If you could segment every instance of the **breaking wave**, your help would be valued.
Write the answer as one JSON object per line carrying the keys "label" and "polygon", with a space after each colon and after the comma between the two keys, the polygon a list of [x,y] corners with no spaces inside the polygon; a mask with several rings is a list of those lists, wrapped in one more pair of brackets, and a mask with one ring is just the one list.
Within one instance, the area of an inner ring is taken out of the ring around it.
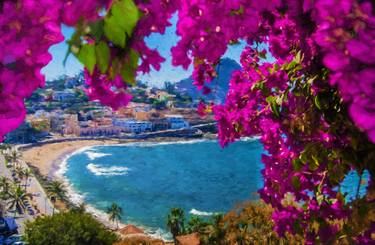
{"label": "breaking wave", "polygon": [[216,213],[210,212],[200,211],[193,208],[194,209],[191,209],[189,213],[193,215],[204,216],[211,216],[215,214]]}
{"label": "breaking wave", "polygon": [[97,176],[112,176],[127,175],[129,170],[129,168],[125,167],[116,167],[118,166],[105,167],[91,163],[87,165],[87,169],[92,173]]}
{"label": "breaking wave", "polygon": [[86,151],[85,153],[88,157],[91,161],[92,160],[102,157],[107,156],[112,154],[103,153],[101,153],[90,151]]}

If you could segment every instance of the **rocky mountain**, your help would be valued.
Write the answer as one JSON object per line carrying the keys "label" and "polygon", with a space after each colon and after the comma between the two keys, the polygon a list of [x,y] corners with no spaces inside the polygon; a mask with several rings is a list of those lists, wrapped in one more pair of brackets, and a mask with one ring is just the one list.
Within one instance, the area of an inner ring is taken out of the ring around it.
{"label": "rocky mountain", "polygon": [[225,58],[221,60],[220,65],[218,65],[216,69],[218,76],[208,85],[212,91],[209,95],[203,95],[201,91],[198,91],[196,87],[193,84],[193,80],[191,77],[184,79],[180,81],[175,84],[175,88],[178,92],[182,94],[186,94],[190,96],[194,99],[198,99],[202,98],[206,100],[212,100],[216,102],[222,102],[225,100],[229,85],[229,81],[231,77],[233,71],[241,69],[241,67],[236,61],[229,58]]}

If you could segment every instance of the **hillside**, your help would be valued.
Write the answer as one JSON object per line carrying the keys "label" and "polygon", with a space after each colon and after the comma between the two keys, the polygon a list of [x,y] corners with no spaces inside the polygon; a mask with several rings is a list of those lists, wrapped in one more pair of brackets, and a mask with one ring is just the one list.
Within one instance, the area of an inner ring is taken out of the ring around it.
{"label": "hillside", "polygon": [[193,85],[193,81],[191,77],[182,80],[176,83],[176,89],[179,93],[183,94],[187,94],[193,98],[193,99],[197,99],[202,98],[206,100],[213,100],[217,102],[223,102],[225,99],[228,90],[229,82],[232,72],[241,68],[239,64],[235,61],[229,58],[225,58],[221,60],[220,64],[217,68],[218,77],[216,77],[209,85],[213,92],[207,95],[203,95],[201,91],[198,91],[196,87]]}

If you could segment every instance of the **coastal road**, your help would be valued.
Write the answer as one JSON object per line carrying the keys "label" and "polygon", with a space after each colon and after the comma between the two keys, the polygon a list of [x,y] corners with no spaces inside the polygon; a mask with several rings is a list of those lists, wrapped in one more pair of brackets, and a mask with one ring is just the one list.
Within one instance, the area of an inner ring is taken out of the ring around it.
{"label": "coastal road", "polygon": [[[48,215],[52,215],[53,213],[53,206],[51,202],[43,188],[38,181],[35,176],[30,176],[32,177],[29,177],[27,190],[28,192],[33,194],[33,200],[42,214]],[[29,167],[24,161],[21,161],[21,166],[26,169],[30,168]],[[56,209],[55,212],[57,212]]]}
{"label": "coastal road", "polygon": [[[26,213],[24,214],[15,216],[16,220],[17,223],[19,228],[18,229],[20,233],[22,233],[24,229],[24,224],[27,220],[31,220],[34,218]],[[11,171],[6,167],[5,160],[3,155],[0,155],[0,175],[8,178],[11,180],[13,180],[11,173]],[[5,215],[9,217],[14,217],[14,213],[10,211],[7,210],[6,214]]]}
{"label": "coastal road", "polygon": [[[40,184],[34,176],[30,176],[28,180],[27,192],[33,194],[33,201],[39,210],[41,214],[52,215],[53,211],[53,206],[51,202],[47,196],[44,190]],[[10,170],[6,167],[5,162],[4,156],[0,154],[0,175],[8,178],[12,180],[12,176]],[[19,232],[22,233],[24,229],[24,224],[26,220],[32,220],[35,218],[27,214],[23,214],[16,218],[17,222],[19,226]],[[21,166],[24,168],[29,168],[27,164],[21,161]],[[8,213],[8,216],[13,216],[13,213]]]}

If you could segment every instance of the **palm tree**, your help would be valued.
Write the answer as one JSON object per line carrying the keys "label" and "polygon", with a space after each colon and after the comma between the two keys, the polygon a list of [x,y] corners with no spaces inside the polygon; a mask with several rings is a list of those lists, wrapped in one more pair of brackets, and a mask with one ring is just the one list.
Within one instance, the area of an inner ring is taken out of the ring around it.
{"label": "palm tree", "polygon": [[211,228],[209,232],[209,243],[216,244],[220,244],[220,241],[224,241],[225,239],[225,231],[223,222],[223,218],[224,218],[223,214],[216,214],[212,217],[212,221]]}
{"label": "palm tree", "polygon": [[174,243],[177,244],[177,242],[176,237],[184,232],[184,211],[180,208],[172,208],[167,218],[167,225],[169,228],[173,236]]}
{"label": "palm tree", "polygon": [[11,146],[9,144],[3,143],[1,144],[0,145],[0,151],[3,155],[5,153],[3,152],[11,148]]}
{"label": "palm tree", "polygon": [[18,166],[15,168],[15,172],[16,174],[20,180],[21,183],[22,178],[23,180],[24,174],[25,169],[21,166]]}
{"label": "palm tree", "polygon": [[193,233],[197,232],[200,233],[203,228],[207,225],[200,217],[194,215],[192,216],[191,216],[189,220],[186,228],[186,232],[189,233]]}
{"label": "palm tree", "polygon": [[116,226],[118,230],[119,229],[119,225],[118,223],[122,216],[121,216],[123,212],[121,207],[115,203],[112,203],[112,205],[106,209],[108,210],[106,211],[109,216],[109,220],[113,222],[116,222]]}
{"label": "palm tree", "polygon": [[18,164],[18,162],[21,157],[21,155],[17,150],[13,149],[11,152],[9,158],[11,159],[9,159],[12,163],[14,166],[17,162]]}
{"label": "palm tree", "polygon": [[23,173],[25,177],[25,192],[27,189],[28,179],[31,175],[32,176],[33,173],[30,168],[26,168]]}
{"label": "palm tree", "polygon": [[10,188],[11,188],[11,182],[9,178],[2,176],[0,178],[1,197],[1,199],[5,200],[8,197]]}
{"label": "palm tree", "polygon": [[16,216],[16,212],[21,213],[21,211],[25,210],[25,204],[24,204],[27,199],[30,198],[30,194],[28,194],[19,186],[12,186],[14,187],[10,189],[9,196],[9,200],[8,204],[10,209],[14,209],[14,217]]}
{"label": "palm tree", "polygon": [[79,205],[75,206],[73,206],[73,208],[71,210],[78,213],[85,213],[86,211],[86,207],[84,203],[80,203]]}
{"label": "palm tree", "polygon": [[[58,198],[61,201],[65,201],[67,198],[67,191],[63,183],[55,180],[56,181],[51,181],[46,188],[48,196],[55,206],[55,203]],[[53,215],[54,213],[55,207],[53,207]]]}
{"label": "palm tree", "polygon": [[0,218],[3,218],[5,215],[5,206],[0,200]]}

